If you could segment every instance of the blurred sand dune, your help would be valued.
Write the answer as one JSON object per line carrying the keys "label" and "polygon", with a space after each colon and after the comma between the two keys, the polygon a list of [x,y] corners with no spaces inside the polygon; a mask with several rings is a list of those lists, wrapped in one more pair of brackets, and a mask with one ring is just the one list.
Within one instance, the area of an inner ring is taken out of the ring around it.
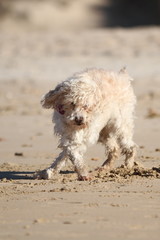
{"label": "blurred sand dune", "polygon": [[160,0],[152,0],[154,1],[146,0],[136,1],[126,0],[57,0],[0,0],[0,15],[1,19],[0,24],[7,27],[22,27],[27,26],[33,28],[61,29],[65,30],[70,29],[83,29],[92,27],[103,27],[110,26],[108,27],[119,26],[128,27],[132,26],[155,25],[160,25]]}

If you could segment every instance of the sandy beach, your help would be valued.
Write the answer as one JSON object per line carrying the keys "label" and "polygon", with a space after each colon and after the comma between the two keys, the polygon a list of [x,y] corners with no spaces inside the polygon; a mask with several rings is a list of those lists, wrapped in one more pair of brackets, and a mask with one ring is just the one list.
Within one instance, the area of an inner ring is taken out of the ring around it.
{"label": "sandy beach", "polygon": [[[88,29],[79,31],[75,30],[70,31],[26,30],[1,28],[0,39],[0,157],[0,239],[4,240],[35,239],[99,239],[122,240],[127,239],[158,240],[160,233],[160,94],[160,27],[140,27],[129,29],[116,28],[112,29]],[[50,164],[59,152],[57,146],[58,140],[53,134],[53,125],[51,121],[52,110],[41,109],[40,98],[47,91],[53,88],[59,82],[67,78],[75,72],[92,67],[111,69],[117,71],[125,65],[127,70],[134,79],[133,86],[137,99],[134,140],[139,145],[138,154],[136,160],[140,163],[141,167],[136,166],[130,171],[125,170],[122,165],[122,161],[117,162],[116,168],[109,173],[105,172],[98,174],[94,169],[101,165],[105,158],[102,145],[96,145],[88,149],[85,158],[92,173],[92,180],[86,182],[78,181],[71,165],[67,166],[63,171],[52,180],[33,180],[33,174],[36,170],[45,168]]]}

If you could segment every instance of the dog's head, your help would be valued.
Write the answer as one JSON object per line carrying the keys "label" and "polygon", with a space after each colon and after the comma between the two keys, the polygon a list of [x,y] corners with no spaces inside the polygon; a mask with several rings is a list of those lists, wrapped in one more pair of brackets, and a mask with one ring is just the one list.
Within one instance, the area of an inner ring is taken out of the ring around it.
{"label": "dog's head", "polygon": [[66,81],[61,84],[58,85],[55,89],[50,91],[42,97],[41,103],[44,108],[52,108],[57,111],[67,124],[72,125],[83,128],[87,126],[91,120],[92,114],[94,111],[96,107],[96,91],[95,86],[92,86],[82,81],[74,82],[70,81]]}

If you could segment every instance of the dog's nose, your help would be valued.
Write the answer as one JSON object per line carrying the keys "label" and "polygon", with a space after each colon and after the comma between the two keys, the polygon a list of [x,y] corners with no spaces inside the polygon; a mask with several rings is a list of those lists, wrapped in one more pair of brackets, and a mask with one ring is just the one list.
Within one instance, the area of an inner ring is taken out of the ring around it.
{"label": "dog's nose", "polygon": [[75,121],[77,125],[82,125],[83,123],[83,117],[75,117]]}

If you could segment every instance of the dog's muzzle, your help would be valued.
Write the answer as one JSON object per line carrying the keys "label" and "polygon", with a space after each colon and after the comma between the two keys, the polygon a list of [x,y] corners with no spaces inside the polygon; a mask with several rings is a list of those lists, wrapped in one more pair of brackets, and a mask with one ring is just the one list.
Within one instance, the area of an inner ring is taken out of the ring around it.
{"label": "dog's muzzle", "polygon": [[83,117],[75,117],[75,121],[76,125],[80,126],[81,125],[85,122],[84,121]]}

